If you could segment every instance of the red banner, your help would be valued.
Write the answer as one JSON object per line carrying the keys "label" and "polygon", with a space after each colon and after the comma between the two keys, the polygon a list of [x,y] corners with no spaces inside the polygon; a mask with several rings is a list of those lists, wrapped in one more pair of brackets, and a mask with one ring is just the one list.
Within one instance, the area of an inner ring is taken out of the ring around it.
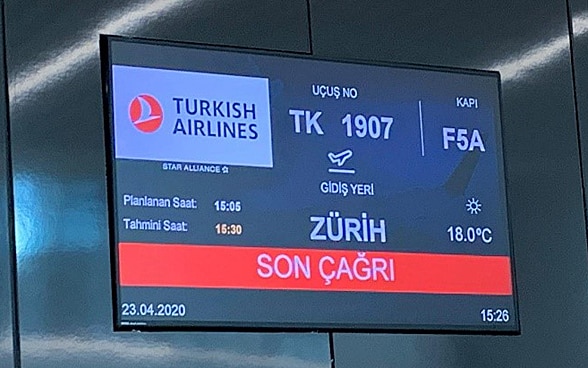
{"label": "red banner", "polygon": [[192,245],[129,243],[119,243],[119,276],[120,286],[251,289],[380,292],[447,294],[512,295],[511,267],[509,257],[419,253],[383,252],[360,252],[343,250],[303,249],[214,245]]}

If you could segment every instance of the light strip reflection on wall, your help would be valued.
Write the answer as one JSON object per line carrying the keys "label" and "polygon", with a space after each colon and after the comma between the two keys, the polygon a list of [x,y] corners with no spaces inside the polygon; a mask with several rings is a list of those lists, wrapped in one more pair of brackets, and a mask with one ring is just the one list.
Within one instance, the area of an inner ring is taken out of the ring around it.
{"label": "light strip reflection on wall", "polygon": [[[79,70],[81,65],[89,62],[93,57],[97,57],[97,35],[101,33],[106,34],[131,34],[148,25],[150,21],[157,21],[178,11],[184,6],[189,4],[193,5],[193,1],[187,0],[155,0],[130,7],[125,9],[115,11],[121,15],[116,16],[108,15],[104,17],[107,21],[101,23],[97,27],[86,32],[86,36],[71,46],[56,52],[48,59],[35,62],[10,77],[9,89],[10,101],[13,108],[17,110],[23,99],[32,94],[40,91],[61,80],[72,77],[72,71]],[[498,61],[482,67],[484,69],[501,71],[503,83],[518,81],[527,77],[532,73],[551,64],[564,53],[568,50],[569,39],[567,33],[535,45],[514,56],[502,61]],[[582,13],[572,19],[575,37],[585,36],[588,31],[588,13]]]}
{"label": "light strip reflection on wall", "polygon": [[87,31],[84,37],[70,46],[60,50],[56,50],[48,59],[37,61],[17,72],[9,77],[9,94],[11,106],[13,111],[18,109],[24,99],[49,87],[58,82],[71,78],[73,74],[94,58],[98,58],[98,34],[132,34],[144,28],[154,21],[159,21],[177,12],[185,6],[189,5],[194,8],[195,0],[156,0],[141,3],[124,9],[114,9],[114,14],[107,14],[102,18],[106,19],[96,27]]}
{"label": "light strip reflection on wall", "polygon": [[[80,357],[84,357],[86,363],[98,365],[115,362],[122,366],[126,366],[130,362],[139,365],[153,366],[154,362],[164,362],[160,366],[169,366],[182,365],[188,363],[199,366],[248,367],[271,368],[326,368],[330,364],[323,357],[313,353],[309,360],[290,355],[286,352],[269,355],[257,354],[249,352],[243,353],[232,349],[206,348],[195,346],[182,346],[178,342],[142,341],[147,338],[135,339],[128,336],[122,339],[114,338],[108,334],[104,337],[93,336],[87,339],[72,335],[27,335],[22,337],[23,354],[25,359],[42,362],[46,365],[54,359],[58,360],[62,364],[69,359],[76,360],[80,365]],[[0,346],[0,350],[7,351],[12,345],[10,339],[2,339]],[[257,336],[251,339],[258,340]]]}
{"label": "light strip reflection on wall", "polygon": [[[485,69],[500,71],[502,82],[515,82],[528,78],[539,70],[548,66],[567,53],[569,49],[569,36],[567,32],[564,34],[550,39],[545,42],[539,43],[505,60],[492,63],[484,68]],[[574,37],[584,37],[588,32],[588,13],[584,12],[572,18]]]}

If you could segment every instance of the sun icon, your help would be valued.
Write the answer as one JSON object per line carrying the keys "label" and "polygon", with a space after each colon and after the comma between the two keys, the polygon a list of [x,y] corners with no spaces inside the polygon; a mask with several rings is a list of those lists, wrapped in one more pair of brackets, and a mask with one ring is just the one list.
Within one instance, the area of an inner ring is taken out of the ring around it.
{"label": "sun icon", "polygon": [[466,209],[470,214],[475,215],[476,215],[481,212],[482,208],[482,204],[475,198],[473,197],[467,201],[466,205]]}

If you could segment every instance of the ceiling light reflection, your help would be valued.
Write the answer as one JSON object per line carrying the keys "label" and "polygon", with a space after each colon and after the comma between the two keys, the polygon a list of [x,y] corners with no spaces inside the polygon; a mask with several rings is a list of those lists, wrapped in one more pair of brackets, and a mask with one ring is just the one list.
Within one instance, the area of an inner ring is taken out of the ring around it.
{"label": "ceiling light reflection", "polygon": [[98,34],[113,34],[134,33],[147,26],[152,22],[162,20],[188,5],[194,6],[194,0],[155,0],[145,2],[122,9],[113,9],[113,14],[106,14],[103,21],[96,28],[88,30],[83,38],[68,47],[54,52],[49,59],[36,61],[25,67],[9,77],[9,96],[12,109],[17,111],[23,100],[57,82],[72,77],[72,70],[79,70],[81,66],[98,57]]}
{"label": "ceiling light reflection", "polygon": [[[507,59],[493,63],[485,67],[485,69],[496,70],[501,73],[502,82],[516,82],[530,77],[538,71],[545,68],[553,63],[561,57],[566,57],[569,49],[569,35],[566,31],[566,33],[535,45]],[[574,37],[584,37],[588,32],[588,14],[586,12],[572,18]]]}
{"label": "ceiling light reflection", "polygon": [[[10,77],[9,89],[10,99],[13,110],[17,110],[23,100],[57,82],[72,77],[71,71],[97,57],[98,42],[97,35],[101,33],[106,34],[119,34],[136,32],[145,27],[152,21],[156,21],[171,15],[189,4],[193,7],[193,0],[156,0],[146,2],[123,9],[115,9],[117,15],[108,14],[103,18],[108,20],[101,23],[95,28],[87,31],[85,37],[71,46],[56,52],[48,59],[34,62]],[[529,77],[532,73],[549,65],[566,53],[569,47],[569,39],[566,33],[535,45],[512,57],[486,65],[483,69],[497,70],[501,72],[503,82],[513,82]],[[588,31],[588,13],[583,13],[573,18],[573,26],[576,37],[584,36]]]}
{"label": "ceiling light reflection", "polygon": [[88,360],[94,360],[96,364],[101,364],[111,361],[130,361],[135,364],[142,361],[152,363],[156,361],[165,362],[161,365],[169,366],[189,362],[196,364],[211,365],[229,367],[290,368],[325,368],[329,366],[328,353],[326,353],[321,363],[283,354],[263,355],[249,352],[245,353],[216,347],[206,348],[191,346],[179,346],[175,344],[163,342],[159,339],[152,342],[127,337],[123,339],[109,337],[95,338],[81,338],[77,336],[41,335],[37,336],[24,334],[22,340],[22,345],[27,359],[37,359],[44,362],[53,357],[63,361],[63,357],[71,357],[73,352],[77,356],[84,356]]}

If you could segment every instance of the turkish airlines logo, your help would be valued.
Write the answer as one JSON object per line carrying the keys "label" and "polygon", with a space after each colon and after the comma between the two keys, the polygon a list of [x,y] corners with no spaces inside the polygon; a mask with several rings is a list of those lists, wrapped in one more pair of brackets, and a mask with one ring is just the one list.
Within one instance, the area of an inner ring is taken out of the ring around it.
{"label": "turkish airlines logo", "polygon": [[[175,162],[190,164],[239,166],[273,168],[273,153],[269,82],[268,78],[141,67],[122,65],[112,65],[112,77],[114,152],[116,158],[142,161]],[[157,80],[157,86],[152,85]]]}
{"label": "turkish airlines logo", "polygon": [[144,133],[153,133],[159,129],[163,121],[163,113],[161,105],[155,97],[147,94],[140,94],[132,100],[129,106],[129,115],[131,121],[138,130]]}

